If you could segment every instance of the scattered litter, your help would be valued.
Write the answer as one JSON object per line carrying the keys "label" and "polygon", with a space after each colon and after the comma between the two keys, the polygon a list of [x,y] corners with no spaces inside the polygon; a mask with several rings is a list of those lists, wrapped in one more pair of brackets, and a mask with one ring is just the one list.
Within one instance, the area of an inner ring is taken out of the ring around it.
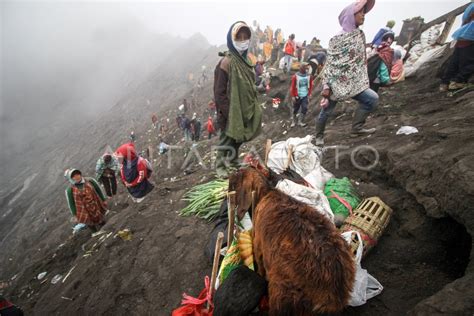
{"label": "scattered litter", "polygon": [[108,232],[101,230],[93,234],[92,235],[91,237],[94,237],[102,235]]}
{"label": "scattered litter", "polygon": [[130,241],[132,238],[132,234],[129,228],[126,229],[118,231],[117,235],[122,238],[122,240],[126,241]]}
{"label": "scattered litter", "polygon": [[66,297],[62,296],[61,297],[61,298],[66,300],[73,301],[73,299],[71,298]]}
{"label": "scattered litter", "polygon": [[62,275],[60,274],[56,274],[58,275],[55,275],[51,281],[51,284],[55,284],[59,282],[62,278]]}
{"label": "scattered litter", "polygon": [[240,154],[239,157],[242,157],[246,155],[246,153],[244,152]]}
{"label": "scattered litter", "polygon": [[415,134],[413,133],[418,133],[418,129],[412,126],[402,126],[396,133],[396,135],[402,135],[400,134],[406,135]]}
{"label": "scattered litter", "polygon": [[177,178],[178,177],[173,177],[169,180],[172,182],[175,182]]}
{"label": "scattered litter", "polygon": [[284,135],[288,134],[287,133],[286,129],[285,132],[284,130],[282,134]]}
{"label": "scattered litter", "polygon": [[75,234],[84,229],[88,226],[87,225],[82,223],[80,223],[76,224],[73,228],[73,234]]}
{"label": "scattered litter", "polygon": [[76,265],[72,267],[66,275],[62,281],[63,284],[75,268],[76,266]]}
{"label": "scattered litter", "polygon": [[47,274],[47,272],[41,272],[43,273],[39,273],[37,277],[38,280],[40,280],[44,278]]}
{"label": "scattered litter", "polygon": [[441,124],[437,123],[432,126],[434,127],[439,126]]}

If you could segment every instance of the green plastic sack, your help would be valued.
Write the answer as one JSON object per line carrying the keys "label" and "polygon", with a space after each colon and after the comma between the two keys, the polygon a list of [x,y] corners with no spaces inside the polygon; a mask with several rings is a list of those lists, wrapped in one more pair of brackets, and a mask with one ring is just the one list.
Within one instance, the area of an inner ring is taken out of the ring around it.
{"label": "green plastic sack", "polygon": [[329,201],[331,209],[335,215],[341,215],[345,218],[349,217],[349,213],[359,205],[360,201],[358,194],[350,181],[347,177],[341,178],[343,179],[332,178],[327,182],[325,187],[324,192]]}

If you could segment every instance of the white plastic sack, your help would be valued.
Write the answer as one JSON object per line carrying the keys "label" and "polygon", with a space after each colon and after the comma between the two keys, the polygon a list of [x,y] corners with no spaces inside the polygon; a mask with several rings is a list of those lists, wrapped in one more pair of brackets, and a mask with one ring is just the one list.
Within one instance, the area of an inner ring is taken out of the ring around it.
{"label": "white plastic sack", "polygon": [[423,53],[413,64],[407,63],[405,65],[405,77],[408,77],[413,76],[419,71],[423,69],[425,65],[426,64],[431,61],[434,61],[442,57],[445,47],[446,46],[439,46],[437,47],[429,50]]}
{"label": "white plastic sack", "polygon": [[[290,138],[285,141],[278,142],[272,145],[268,158],[268,167],[278,174],[283,173],[287,164],[288,164],[289,168],[297,173],[314,188],[321,190],[323,190],[327,181],[334,176],[320,165],[322,150],[311,143],[312,137],[309,135],[303,138]],[[293,154],[289,162],[288,160],[288,152],[291,145],[293,149]]]}
{"label": "white plastic sack", "polygon": [[441,33],[441,28],[443,24],[438,24],[431,27],[420,35],[420,42],[423,48],[424,48],[435,45]]}
{"label": "white plastic sack", "polygon": [[325,216],[334,224],[334,215],[332,211],[328,200],[323,191],[298,184],[288,179],[280,180],[276,186],[278,190],[294,198],[299,201],[304,203],[314,208],[318,212]]}
{"label": "white plastic sack", "polygon": [[416,127],[410,126],[402,126],[396,133],[396,135],[408,135],[416,133],[418,133],[418,129]]}
{"label": "white plastic sack", "polygon": [[284,57],[282,57],[279,62],[279,69],[282,69],[282,71],[285,67],[285,62]]}
{"label": "white plastic sack", "polygon": [[361,267],[361,262],[363,250],[363,244],[362,239],[359,232],[355,231],[349,231],[341,234],[344,239],[350,244],[351,242],[351,237],[352,233],[356,234],[359,241],[359,247],[357,251],[355,259],[356,267],[356,274],[355,281],[351,295],[348,305],[353,306],[359,306],[364,304],[370,299],[376,296],[382,292],[383,288],[379,281],[367,272],[367,270]]}

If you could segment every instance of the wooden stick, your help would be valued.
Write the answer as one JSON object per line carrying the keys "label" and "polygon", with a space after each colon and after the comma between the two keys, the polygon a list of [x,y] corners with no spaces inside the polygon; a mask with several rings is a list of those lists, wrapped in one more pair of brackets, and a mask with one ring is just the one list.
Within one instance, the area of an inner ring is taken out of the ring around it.
{"label": "wooden stick", "polygon": [[234,233],[235,215],[235,195],[236,193],[237,192],[233,191],[228,193],[228,222],[227,243],[227,249],[229,249],[233,240]]}
{"label": "wooden stick", "polygon": [[293,146],[291,144],[288,149],[288,158],[285,164],[285,169],[286,171],[289,167],[292,159],[293,150]]}
{"label": "wooden stick", "polygon": [[255,209],[255,203],[256,195],[256,191],[252,191],[251,195],[252,197],[252,207],[251,209],[252,213],[251,211],[252,217],[251,215],[252,228],[254,223]]}
{"label": "wooden stick", "polygon": [[264,162],[265,166],[267,166],[269,153],[271,149],[272,144],[272,140],[271,139],[267,139],[266,141],[265,152],[265,158],[264,156],[265,161]]}
{"label": "wooden stick", "polygon": [[[224,235],[222,232],[219,232],[217,237],[214,256],[212,271],[211,278],[210,293],[210,297],[212,300],[216,282],[218,269],[219,262],[220,252],[222,246]],[[210,302],[208,300],[207,305],[208,310],[210,306]]]}

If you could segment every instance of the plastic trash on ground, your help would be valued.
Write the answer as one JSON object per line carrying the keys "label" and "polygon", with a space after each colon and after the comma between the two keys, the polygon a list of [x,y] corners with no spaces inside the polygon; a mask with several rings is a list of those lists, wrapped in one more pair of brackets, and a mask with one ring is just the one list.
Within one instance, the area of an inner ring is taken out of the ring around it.
{"label": "plastic trash on ground", "polygon": [[412,134],[417,133],[419,132],[417,128],[412,126],[402,126],[396,133],[396,135],[408,135]]}
{"label": "plastic trash on ground", "polygon": [[354,231],[347,231],[349,232],[342,233],[342,237],[350,244],[352,239],[352,234],[356,234],[359,241],[359,246],[356,253],[354,260],[356,265],[356,274],[355,281],[351,295],[348,305],[353,306],[359,306],[364,304],[370,299],[376,296],[382,292],[383,288],[379,281],[367,272],[367,270],[361,267],[361,262],[363,250],[363,245],[362,238],[358,232]]}
{"label": "plastic trash on ground", "polygon": [[82,223],[80,223],[76,224],[73,228],[73,234],[75,234],[84,229],[87,228],[87,225]]}
{"label": "plastic trash on ground", "polygon": [[58,275],[55,275],[51,281],[52,284],[56,284],[57,283],[62,279],[62,275],[60,274],[56,274]]}
{"label": "plastic trash on ground", "polygon": [[125,241],[129,241],[132,240],[132,231],[131,233],[130,229],[126,229],[122,230],[119,230],[117,233],[117,235]]}
{"label": "plastic trash on ground", "polygon": [[41,272],[43,273],[39,273],[37,276],[37,279],[40,280],[44,278],[47,274],[47,272]]}

